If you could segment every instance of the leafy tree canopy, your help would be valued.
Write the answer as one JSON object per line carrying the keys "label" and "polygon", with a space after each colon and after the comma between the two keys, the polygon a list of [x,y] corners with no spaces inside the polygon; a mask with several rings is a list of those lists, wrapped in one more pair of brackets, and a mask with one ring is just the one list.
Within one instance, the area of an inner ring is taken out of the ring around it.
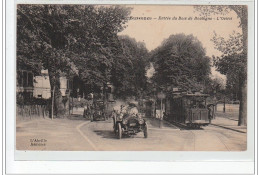
{"label": "leafy tree canopy", "polygon": [[130,12],[130,9],[119,6],[103,6],[81,5],[18,5],[17,10],[17,57],[18,67],[24,68],[24,64],[35,70],[48,69],[54,65],[55,67],[55,71],[60,71],[68,73],[78,73],[89,81],[102,80],[104,79],[104,70],[109,67],[111,67],[111,62],[113,49],[113,42],[116,34],[124,29],[124,25]]}
{"label": "leafy tree canopy", "polygon": [[148,52],[146,48],[144,43],[135,41],[136,40],[127,36],[119,36],[119,39],[121,47],[121,54],[117,60],[115,60],[115,62],[114,66],[112,70],[112,79],[111,77],[112,82],[116,87],[116,93],[121,96],[140,96],[143,90],[145,90],[146,86],[146,71],[145,69],[148,63],[147,61],[148,59]]}
{"label": "leafy tree canopy", "polygon": [[130,9],[122,6],[104,6],[82,5],[32,5],[22,4],[17,6],[17,69],[28,69],[38,73],[43,69],[47,69],[49,74],[51,90],[55,90],[54,97],[54,108],[57,114],[62,114],[63,108],[60,90],[60,82],[59,77],[64,74],[68,77],[72,77],[77,74],[86,83],[95,86],[101,85],[109,80],[109,71],[111,70],[113,62],[113,56],[117,51],[118,46],[117,37],[117,33],[124,29],[127,17],[130,13]]}
{"label": "leafy tree canopy", "polygon": [[154,64],[155,72],[153,79],[157,85],[166,87],[171,86],[178,87],[187,90],[199,90],[204,87],[205,80],[209,79],[210,69],[210,59],[206,56],[205,51],[200,41],[192,35],[177,34],[175,35],[171,35],[168,39],[164,40],[161,46],[151,52],[151,60]]}
{"label": "leafy tree canopy", "polygon": [[[245,5],[237,5],[219,6],[195,6],[195,10],[199,12],[201,15],[205,15],[226,14],[232,11],[236,13],[238,19],[240,19],[240,23],[238,27],[241,27],[242,31],[242,36],[237,35],[233,35],[234,37],[231,36],[229,40],[224,40],[220,37],[216,38],[216,37],[212,39],[217,49],[224,53],[221,57],[215,58],[214,63],[218,70],[224,74],[226,74],[228,79],[227,83],[227,87],[232,87],[234,92],[238,95],[240,101],[239,110],[239,120],[238,125],[247,125],[247,56],[248,48],[247,50],[248,44],[248,7]],[[236,85],[233,84],[236,83]]]}

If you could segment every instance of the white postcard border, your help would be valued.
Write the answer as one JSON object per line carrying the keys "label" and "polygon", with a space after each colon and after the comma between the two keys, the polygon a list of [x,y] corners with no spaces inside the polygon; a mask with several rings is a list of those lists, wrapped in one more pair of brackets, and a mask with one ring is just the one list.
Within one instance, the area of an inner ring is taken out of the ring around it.
{"label": "white postcard border", "polygon": [[[255,76],[254,64],[254,2],[249,0],[245,1],[154,1],[51,1],[51,3],[68,3],[75,4],[73,3],[108,4],[183,4],[181,5],[197,4],[211,5],[216,4],[243,4],[248,5],[249,10],[248,27],[249,25],[248,35],[249,33],[248,41],[249,45],[248,56],[248,135],[248,150],[243,152],[195,152],[159,151],[141,151],[99,151],[95,152],[87,151],[16,151],[15,148],[15,74],[15,57],[16,53],[15,36],[15,20],[16,16],[15,11],[15,7],[16,3],[50,3],[50,1],[32,1],[20,0],[18,1],[6,1],[6,8],[7,16],[6,23],[6,77],[9,79],[6,82],[6,149],[7,173],[28,173],[37,172],[42,174],[49,173],[86,173],[108,173],[125,172],[124,167],[128,166],[135,167],[136,170],[131,170],[127,167],[127,173],[143,172],[148,173],[165,172],[188,173],[192,173],[187,167],[197,173],[207,173],[212,170],[216,173],[239,173],[243,172],[247,174],[251,174],[254,163],[254,101],[255,96],[254,91],[254,74]],[[62,161],[44,161],[46,160],[64,160]],[[121,162],[114,160],[128,160]],[[103,168],[99,168],[100,162]],[[39,160],[37,161],[28,161],[30,160]]]}

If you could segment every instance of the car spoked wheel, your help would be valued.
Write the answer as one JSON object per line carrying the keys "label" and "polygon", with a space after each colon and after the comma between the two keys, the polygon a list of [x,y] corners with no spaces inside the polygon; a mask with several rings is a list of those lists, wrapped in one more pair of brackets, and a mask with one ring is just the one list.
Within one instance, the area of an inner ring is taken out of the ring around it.
{"label": "car spoked wheel", "polygon": [[148,138],[148,127],[146,123],[145,122],[144,128],[144,132],[143,130],[144,134],[144,137],[147,138]]}
{"label": "car spoked wheel", "polygon": [[117,135],[119,140],[120,139],[122,138],[122,130],[121,125],[122,124],[118,123],[118,135]]}

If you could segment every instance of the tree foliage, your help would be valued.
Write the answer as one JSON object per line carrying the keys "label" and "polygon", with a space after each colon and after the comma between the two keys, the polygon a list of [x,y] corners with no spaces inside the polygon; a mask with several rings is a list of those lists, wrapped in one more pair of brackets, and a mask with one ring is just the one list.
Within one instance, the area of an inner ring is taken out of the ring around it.
{"label": "tree foliage", "polygon": [[55,89],[55,108],[57,113],[62,109],[61,102],[60,85],[59,78],[62,73],[69,77],[78,74],[86,83],[99,85],[108,81],[108,74],[112,67],[113,56],[117,51],[118,43],[116,46],[117,40],[117,33],[123,30],[131,9],[120,6],[104,6],[82,5],[17,5],[17,67],[23,69],[26,67],[39,73],[41,69],[47,69],[49,73],[51,89]]}
{"label": "tree foliage", "polygon": [[176,34],[178,35],[171,35],[168,39],[164,40],[161,46],[151,52],[151,60],[154,64],[155,72],[153,79],[156,84],[165,88],[171,86],[178,87],[185,90],[200,90],[204,87],[205,81],[209,78],[210,70],[210,59],[206,56],[205,51],[200,41],[192,35]]}
{"label": "tree foliage", "polygon": [[240,101],[239,114],[239,120],[238,125],[246,125],[247,121],[247,62],[248,30],[248,11],[247,6],[243,5],[231,5],[227,6],[195,6],[195,10],[199,11],[200,15],[204,15],[204,16],[220,14],[225,15],[233,11],[238,15],[236,16],[240,19],[240,23],[238,27],[242,27],[242,34],[238,34],[234,33],[226,40],[224,38],[215,35],[212,40],[214,43],[217,49],[223,53],[222,56],[214,58],[214,63],[218,70],[223,74],[227,75],[227,87],[233,88],[233,93],[238,91],[238,97]]}
{"label": "tree foliage", "polygon": [[112,70],[112,75],[111,79],[113,84],[116,88],[116,95],[123,97],[130,96],[139,96],[140,98],[141,93],[145,90],[146,86],[146,71],[145,69],[148,63],[147,61],[148,59],[148,52],[146,48],[144,43],[140,42],[136,42],[135,39],[131,38],[127,36],[119,36],[119,40],[121,47],[121,54],[120,54],[118,59],[116,60]]}
{"label": "tree foliage", "polygon": [[233,98],[241,100],[241,94],[239,94],[239,86],[241,86],[241,82],[246,79],[246,75],[245,71],[247,63],[247,56],[244,54],[243,49],[242,35],[238,33],[233,33],[229,38],[225,40],[223,37],[218,36],[215,34],[212,40],[217,49],[222,52],[222,56],[213,56],[213,62],[216,69],[218,71],[222,74],[226,75],[227,79],[226,86],[227,91],[230,93],[231,98]]}

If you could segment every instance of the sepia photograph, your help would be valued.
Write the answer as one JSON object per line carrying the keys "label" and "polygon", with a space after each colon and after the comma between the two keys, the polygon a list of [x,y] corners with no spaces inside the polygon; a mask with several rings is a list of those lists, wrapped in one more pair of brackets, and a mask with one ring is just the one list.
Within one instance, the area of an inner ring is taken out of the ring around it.
{"label": "sepia photograph", "polygon": [[15,149],[19,151],[207,151],[242,152],[248,149],[248,134],[247,130],[248,114],[247,108],[248,104],[248,5],[110,5],[64,4],[16,4],[16,104],[15,135]]}

